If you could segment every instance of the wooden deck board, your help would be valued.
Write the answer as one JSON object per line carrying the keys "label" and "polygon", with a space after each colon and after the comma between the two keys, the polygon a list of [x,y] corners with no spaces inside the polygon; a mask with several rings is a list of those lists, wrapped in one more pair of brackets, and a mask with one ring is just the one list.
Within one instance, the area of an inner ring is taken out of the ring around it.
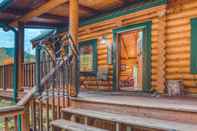
{"label": "wooden deck board", "polygon": [[[106,92],[99,92],[93,91],[95,92],[80,92],[78,96],[79,97],[73,97],[71,98],[72,100],[81,101],[93,102],[98,103],[113,104],[125,106],[130,106],[141,107],[157,109],[168,110],[188,112],[197,113],[197,97],[159,97],[143,96],[137,95],[133,93],[122,93],[116,92],[118,93]],[[0,97],[5,98],[12,99],[12,91],[0,91]],[[19,99],[25,94],[21,92],[20,94],[19,92]]]}
{"label": "wooden deck board", "polygon": [[115,104],[125,106],[130,106],[141,107],[166,110],[181,111],[197,113],[197,98],[193,97],[160,97],[142,96],[132,95],[117,94],[109,93],[111,92],[105,93],[98,92],[97,94],[96,92],[92,93],[84,92],[80,92],[79,96],[75,98],[72,98],[72,100],[83,101],[93,102],[111,104]]}
{"label": "wooden deck board", "polygon": [[161,120],[150,118],[143,117],[131,116],[119,114],[104,112],[100,112],[91,110],[83,109],[66,108],[62,110],[64,111],[62,112],[66,113],[70,113],[78,115],[82,115],[83,116],[95,118],[99,119],[104,120],[121,123],[142,127],[153,129],[165,130],[169,130],[186,131],[196,131],[197,129],[197,125],[187,123],[183,123],[171,121]]}

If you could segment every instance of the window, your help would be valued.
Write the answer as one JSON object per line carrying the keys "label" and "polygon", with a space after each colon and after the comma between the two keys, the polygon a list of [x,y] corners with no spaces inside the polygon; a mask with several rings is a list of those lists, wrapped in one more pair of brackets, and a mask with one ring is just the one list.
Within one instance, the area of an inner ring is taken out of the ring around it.
{"label": "window", "polygon": [[191,59],[190,64],[191,73],[193,74],[197,74],[197,52],[196,54],[197,48],[197,36],[196,38],[197,32],[197,18],[193,19],[191,21],[191,29],[192,27],[191,32],[191,56],[190,61]]}
{"label": "window", "polygon": [[80,56],[80,71],[82,75],[86,75],[84,74],[91,75],[96,75],[97,67],[97,52],[96,45],[97,41],[95,40],[88,40],[90,41],[81,42],[79,46]]}

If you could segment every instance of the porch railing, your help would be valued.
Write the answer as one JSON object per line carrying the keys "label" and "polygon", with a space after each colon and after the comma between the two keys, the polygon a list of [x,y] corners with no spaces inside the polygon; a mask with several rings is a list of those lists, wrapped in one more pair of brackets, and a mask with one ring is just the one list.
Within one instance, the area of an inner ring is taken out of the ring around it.
{"label": "porch railing", "polygon": [[12,89],[13,85],[13,64],[8,64],[10,65],[1,65],[0,68],[0,89],[4,90],[11,89]]}
{"label": "porch railing", "polygon": [[24,63],[23,66],[23,74],[24,78],[23,85],[25,87],[33,87],[34,86],[36,81],[35,76],[35,70],[36,72],[35,68],[36,70],[35,63]]}
{"label": "porch railing", "polygon": [[[9,130],[8,120],[14,120],[14,127],[15,131],[22,128],[22,131],[26,131],[30,130],[30,128],[34,131],[48,131],[52,129],[49,124],[51,120],[57,119],[61,117],[61,108],[68,106],[69,102],[69,96],[71,88],[73,69],[73,58],[78,56],[76,48],[73,42],[71,37],[69,37],[69,34],[66,34],[66,38],[65,36],[60,39],[63,40],[57,42],[62,46],[59,51],[54,51],[52,54],[46,49],[42,46],[38,45],[39,46],[37,54],[36,73],[36,79],[37,77],[36,83],[15,106],[6,107],[0,108],[0,120],[1,118],[5,121],[4,128]],[[69,56],[62,55],[62,57],[52,57],[61,51],[60,50],[64,51],[65,47],[64,48],[65,42],[64,45],[61,41],[68,41],[72,51],[71,55]],[[29,71],[28,75],[24,74],[27,76],[33,76],[32,70],[35,70],[35,65],[25,65],[24,69]],[[35,82],[33,78],[32,81],[25,85],[30,85]],[[58,41],[53,41],[55,43]],[[18,118],[22,118],[22,122],[21,119]]]}
{"label": "porch railing", "polygon": [[[3,90],[12,90],[13,86],[13,71],[14,65],[12,64],[8,64],[10,65],[0,65],[0,89]],[[23,87],[33,87],[35,84],[35,63],[24,63],[22,67],[23,67],[23,74],[24,76]]]}

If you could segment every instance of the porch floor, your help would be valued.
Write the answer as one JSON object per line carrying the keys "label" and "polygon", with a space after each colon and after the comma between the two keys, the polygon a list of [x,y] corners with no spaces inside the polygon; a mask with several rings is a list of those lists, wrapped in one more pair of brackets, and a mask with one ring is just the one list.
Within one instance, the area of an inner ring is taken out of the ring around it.
{"label": "porch floor", "polygon": [[197,113],[197,97],[186,96],[178,97],[158,96],[155,97],[150,95],[151,94],[143,94],[140,95],[137,93],[130,92],[132,93],[124,92],[115,92],[87,91],[81,91],[78,96],[79,97],[73,98],[72,97],[73,100],[82,101],[93,102],[109,104],[114,104],[126,106],[131,106],[140,107],[151,108],[168,110],[172,110],[176,111],[177,110],[182,111],[193,112]]}
{"label": "porch floor", "polygon": [[[153,96],[150,94],[143,93],[137,92],[115,92],[97,91],[80,91],[78,97],[73,97],[71,98],[72,100],[81,101],[91,102],[98,103],[113,104],[125,106],[129,106],[140,107],[151,108],[167,110],[179,111],[183,111],[197,113],[197,96],[184,96],[178,97],[158,96]],[[0,97],[4,99],[11,99],[13,94],[12,90],[6,91],[0,90]],[[20,94],[19,92],[19,99],[25,94],[21,92]]]}

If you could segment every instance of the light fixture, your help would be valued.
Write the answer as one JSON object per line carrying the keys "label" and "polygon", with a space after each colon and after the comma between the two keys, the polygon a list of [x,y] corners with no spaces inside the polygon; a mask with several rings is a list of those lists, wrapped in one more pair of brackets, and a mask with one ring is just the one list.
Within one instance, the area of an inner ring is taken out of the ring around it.
{"label": "light fixture", "polygon": [[103,44],[107,44],[108,41],[107,40],[106,36],[102,36],[100,40],[100,43]]}

